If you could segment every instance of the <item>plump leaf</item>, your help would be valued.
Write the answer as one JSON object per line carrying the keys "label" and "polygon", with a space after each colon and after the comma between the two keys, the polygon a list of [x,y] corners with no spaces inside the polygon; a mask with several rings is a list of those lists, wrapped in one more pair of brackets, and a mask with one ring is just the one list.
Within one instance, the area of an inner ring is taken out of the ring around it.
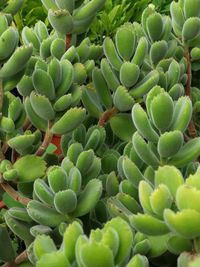
{"label": "plump leaf", "polygon": [[86,112],[86,110],[81,108],[72,108],[66,112],[53,126],[51,129],[52,133],[57,134],[65,134],[72,131],[73,130],[79,126],[85,118]]}
{"label": "plump leaf", "polygon": [[126,141],[130,141],[132,137],[132,136],[136,129],[135,128],[132,122],[131,116],[128,114],[123,114],[121,113],[114,116],[110,119],[110,124],[113,131],[121,140]]}
{"label": "plump leaf", "polygon": [[13,166],[18,172],[18,181],[21,182],[29,182],[33,181],[38,178],[42,177],[45,175],[46,167],[46,162],[40,157],[33,155],[25,155],[27,156],[22,157],[18,160],[17,160]]}

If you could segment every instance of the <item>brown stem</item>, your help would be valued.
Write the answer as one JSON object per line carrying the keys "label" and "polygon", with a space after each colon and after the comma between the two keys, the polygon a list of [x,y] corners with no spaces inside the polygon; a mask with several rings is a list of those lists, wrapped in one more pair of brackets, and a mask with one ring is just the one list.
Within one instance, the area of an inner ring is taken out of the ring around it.
{"label": "brown stem", "polygon": [[11,161],[13,165],[19,157],[18,158],[19,155],[15,149],[12,149],[11,157]]}
{"label": "brown stem", "polygon": [[71,44],[72,35],[71,34],[67,34],[65,38],[65,45],[66,51],[70,48]]}
{"label": "brown stem", "polygon": [[52,124],[50,121],[48,124],[48,129],[47,129],[42,143],[38,149],[35,154],[38,156],[42,156],[45,152],[52,139],[53,135],[50,130],[52,125]]}
{"label": "brown stem", "polygon": [[187,62],[187,77],[188,77],[185,89],[185,95],[190,97],[191,99],[191,81],[192,77],[191,66],[191,61],[189,52],[188,48],[185,48],[184,57],[186,58]]}
{"label": "brown stem", "polygon": [[66,156],[62,153],[63,154],[60,154],[58,158],[59,158],[59,161],[62,161],[65,157]]}
{"label": "brown stem", "polygon": [[27,252],[26,250],[24,251],[19,255],[16,257],[15,262],[17,265],[18,265],[24,261],[27,260],[28,257]]}
{"label": "brown stem", "polygon": [[3,201],[1,199],[0,204],[0,209],[5,208],[6,207]]}
{"label": "brown stem", "polygon": [[0,147],[0,161],[4,160],[5,158],[2,147]]}
{"label": "brown stem", "polygon": [[6,141],[4,141],[2,145],[2,151],[4,155],[7,151],[9,147]]}
{"label": "brown stem", "polygon": [[3,141],[2,145],[0,149],[0,160],[1,160],[5,159],[5,155],[9,147],[6,141]]}
{"label": "brown stem", "polygon": [[0,81],[0,115],[2,115],[3,101],[3,95],[4,97],[3,90],[3,86],[1,78]]}
{"label": "brown stem", "polygon": [[27,205],[31,199],[22,197],[19,195],[17,191],[7,183],[1,183],[0,185],[4,191],[8,193],[9,195],[10,196],[15,200],[19,202],[24,205]]}
{"label": "brown stem", "polygon": [[[191,60],[189,50],[188,48],[185,48],[184,57],[186,58],[187,62],[187,81],[185,89],[185,95],[190,97],[191,100],[191,85],[192,77]],[[197,132],[193,121],[191,118],[190,124],[189,122],[188,129],[189,135],[193,138],[195,138],[197,136]]]}
{"label": "brown stem", "polygon": [[28,257],[26,249],[25,251],[24,251],[19,255],[16,257],[14,262],[7,262],[0,267],[18,267],[16,266],[20,264],[29,258]]}
{"label": "brown stem", "polygon": [[16,267],[17,266],[15,262],[7,262],[4,264],[0,266],[2,267]]}
{"label": "brown stem", "polygon": [[111,117],[115,115],[118,111],[119,110],[115,107],[114,107],[110,109],[106,111],[105,111],[99,119],[98,125],[102,127],[104,127],[106,123],[110,120]]}
{"label": "brown stem", "polygon": [[[2,116],[3,101],[3,86],[1,78],[0,81],[0,121]],[[5,158],[4,155],[3,150],[2,152],[2,148],[0,145],[0,160],[3,160]]]}
{"label": "brown stem", "polygon": [[191,120],[188,126],[189,135],[193,138],[197,137],[197,131],[194,124],[193,120],[191,118]]}
{"label": "brown stem", "polygon": [[187,143],[190,139],[185,133],[184,136],[184,142]]}
{"label": "brown stem", "polygon": [[32,124],[31,123],[27,118],[23,126],[23,130],[25,131],[31,128]]}

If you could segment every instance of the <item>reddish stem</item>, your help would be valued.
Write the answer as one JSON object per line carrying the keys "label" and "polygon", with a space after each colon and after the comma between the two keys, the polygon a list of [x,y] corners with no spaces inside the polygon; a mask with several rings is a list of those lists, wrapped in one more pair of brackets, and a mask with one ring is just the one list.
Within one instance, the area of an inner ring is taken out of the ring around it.
{"label": "reddish stem", "polygon": [[99,119],[99,123],[98,121],[99,126],[104,127],[106,123],[110,120],[111,117],[115,115],[118,111],[116,107],[114,107],[110,109],[106,111],[105,111]]}
{"label": "reddish stem", "polygon": [[54,154],[58,155],[62,154],[61,145],[60,147],[61,136],[59,135],[53,135],[51,142],[53,144],[57,147],[56,151],[54,151]]}
{"label": "reddish stem", "polygon": [[9,147],[6,141],[4,141],[2,145],[2,151],[4,155],[7,151]]}
{"label": "reddish stem", "polygon": [[25,251],[24,251],[19,255],[15,258],[14,262],[7,262],[0,267],[18,267],[16,266],[20,264],[29,258],[28,257],[26,249]]}
{"label": "reddish stem", "polygon": [[3,101],[4,94],[3,89],[3,83],[1,79],[0,80],[0,118],[2,115]]}
{"label": "reddish stem", "polygon": [[17,265],[18,265],[24,261],[27,260],[28,257],[27,252],[26,250],[24,251],[19,255],[16,257],[15,262]]}
{"label": "reddish stem", "polygon": [[6,207],[3,201],[1,199],[0,204],[0,209],[5,208]]}
{"label": "reddish stem", "polygon": [[51,142],[53,135],[50,130],[51,130],[51,127],[52,125],[49,121],[48,125],[48,129],[47,129],[42,143],[38,149],[35,154],[38,156],[42,156],[45,152],[48,146]]}
{"label": "reddish stem", "polygon": [[59,161],[62,161],[65,157],[65,156],[62,152],[59,156],[58,154]]}
{"label": "reddish stem", "polygon": [[67,34],[65,38],[65,43],[66,51],[70,48],[71,44],[72,35],[71,34]]}
{"label": "reddish stem", "polygon": [[9,195],[10,196],[15,200],[19,202],[24,205],[27,205],[31,199],[22,197],[19,195],[17,191],[15,191],[15,189],[7,183],[1,183],[0,185],[4,191],[8,193]]}
{"label": "reddish stem", "polygon": [[5,158],[2,147],[0,147],[0,161],[4,160]]}
{"label": "reddish stem", "polygon": [[[186,58],[187,62],[187,77],[188,77],[185,89],[185,95],[191,98],[191,86],[192,76],[191,61],[190,54],[188,48],[185,48],[184,57]],[[195,138],[197,136],[197,132],[193,121],[192,118],[188,126],[189,135],[193,138]]]}
{"label": "reddish stem", "polygon": [[188,126],[189,135],[193,138],[197,137],[197,133],[193,120],[192,122],[192,118]]}
{"label": "reddish stem", "polygon": [[25,131],[31,128],[32,125],[30,121],[28,120],[30,119],[26,119],[26,120],[23,126],[23,130]]}
{"label": "reddish stem", "polygon": [[12,164],[14,164],[18,158],[19,155],[15,149],[12,149],[11,160]]}
{"label": "reddish stem", "polygon": [[186,57],[187,63],[187,77],[188,77],[185,89],[185,95],[190,97],[191,99],[191,81],[192,77],[191,70],[191,61],[189,51],[186,47],[184,54],[185,59]]}
{"label": "reddish stem", "polygon": [[[2,117],[3,100],[3,95],[4,97],[3,88],[3,84],[1,78],[0,81],[0,121]],[[2,150],[1,145],[0,147],[0,160],[3,160],[5,158],[4,155],[3,151]]]}
{"label": "reddish stem", "polygon": [[14,262],[7,262],[0,267],[17,267],[16,263]]}

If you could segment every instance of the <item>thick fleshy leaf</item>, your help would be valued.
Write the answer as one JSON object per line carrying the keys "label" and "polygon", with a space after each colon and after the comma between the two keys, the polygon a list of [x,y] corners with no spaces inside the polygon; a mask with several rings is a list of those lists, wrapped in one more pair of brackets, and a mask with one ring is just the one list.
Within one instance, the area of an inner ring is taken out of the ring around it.
{"label": "thick fleshy leaf", "polygon": [[41,235],[37,236],[33,244],[33,249],[34,253],[38,260],[44,255],[47,253],[50,253],[56,251],[56,247],[53,241],[49,236],[44,235]]}
{"label": "thick fleshy leaf", "polygon": [[112,252],[108,246],[104,246],[104,245],[93,242],[86,244],[81,247],[80,254],[81,260],[83,264],[83,266],[92,267],[94,266],[99,267],[114,267],[114,261]]}
{"label": "thick fleshy leaf", "polygon": [[150,215],[146,214],[142,214],[138,213],[139,214],[130,216],[130,222],[133,227],[138,231],[148,235],[153,235],[157,236],[166,234],[170,231],[165,222],[158,219]]}
{"label": "thick fleshy leaf", "polygon": [[75,259],[75,250],[76,242],[79,236],[84,235],[82,227],[78,222],[74,221],[73,223],[68,226],[64,233],[63,239],[62,248],[66,256],[70,263],[72,263]]}
{"label": "thick fleshy leaf", "polygon": [[166,185],[170,191],[170,192],[175,199],[177,188],[182,185],[184,181],[181,173],[178,169],[173,166],[164,165],[166,166],[159,167],[159,168],[155,173],[155,185],[156,187],[162,184]]}
{"label": "thick fleshy leaf", "polygon": [[93,209],[100,198],[102,193],[102,185],[101,181],[96,179],[93,179],[89,181],[80,195],[78,199],[76,210],[70,215],[77,217],[85,215]]}
{"label": "thick fleshy leaf", "polygon": [[15,253],[12,245],[11,240],[8,233],[7,227],[5,225],[1,224],[0,227],[0,241],[1,239],[0,246],[0,260],[8,262],[9,261],[14,260],[15,256]]}
{"label": "thick fleshy leaf", "polygon": [[82,123],[85,118],[86,112],[86,110],[81,108],[72,108],[66,112],[53,126],[51,129],[52,133],[57,134],[65,134],[69,132],[70,132],[76,128]]}
{"label": "thick fleshy leaf", "polygon": [[200,231],[199,227],[200,221],[200,213],[192,209],[184,209],[181,211],[176,213],[169,209],[164,210],[164,219],[166,223],[171,230],[172,231],[183,237],[188,239],[192,239],[200,236]]}
{"label": "thick fleshy leaf", "polygon": [[118,218],[115,218],[105,224],[104,229],[108,229],[111,227],[115,229],[118,234],[119,238],[119,248],[116,256],[115,257],[115,264],[119,264],[129,255],[133,240],[133,234],[131,229],[128,223],[121,218],[120,217],[116,217]]}
{"label": "thick fleshy leaf", "polygon": [[114,133],[117,136],[122,140],[125,141],[130,141],[132,137],[132,136],[136,129],[135,128],[132,122],[131,116],[128,114],[121,113],[112,117],[109,122],[110,122],[111,127]]}
{"label": "thick fleshy leaf", "polygon": [[18,178],[17,178],[19,182],[29,182],[33,181],[38,178],[42,177],[45,175],[46,167],[46,162],[40,157],[33,155],[27,155],[23,157],[22,156],[19,160],[18,159],[12,167],[18,171]]}
{"label": "thick fleshy leaf", "polygon": [[39,267],[57,267],[55,266],[64,267],[70,267],[70,265],[67,259],[63,253],[64,252],[58,251],[50,253],[48,253],[44,254],[39,261],[38,261],[36,266]]}

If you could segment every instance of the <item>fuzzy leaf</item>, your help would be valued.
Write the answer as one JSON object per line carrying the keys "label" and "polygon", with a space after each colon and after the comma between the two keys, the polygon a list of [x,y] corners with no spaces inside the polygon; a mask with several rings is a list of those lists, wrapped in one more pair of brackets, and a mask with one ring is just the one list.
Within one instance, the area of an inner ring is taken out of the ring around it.
{"label": "fuzzy leaf", "polygon": [[135,128],[132,122],[131,116],[128,114],[122,114],[122,113],[114,116],[110,119],[110,123],[112,130],[116,136],[118,136],[121,140],[126,141],[130,141],[132,137],[132,136],[136,129]]}
{"label": "fuzzy leaf", "polygon": [[33,155],[25,155],[27,156],[22,157],[18,160],[17,160],[13,166],[18,172],[18,181],[21,182],[29,182],[33,181],[38,178],[42,177],[45,175],[46,167],[46,162],[40,157]]}
{"label": "fuzzy leaf", "polygon": [[72,131],[73,130],[79,126],[85,118],[86,112],[86,110],[85,109],[74,107],[76,108],[72,108],[65,113],[53,126],[51,129],[52,133],[55,134],[65,134]]}

